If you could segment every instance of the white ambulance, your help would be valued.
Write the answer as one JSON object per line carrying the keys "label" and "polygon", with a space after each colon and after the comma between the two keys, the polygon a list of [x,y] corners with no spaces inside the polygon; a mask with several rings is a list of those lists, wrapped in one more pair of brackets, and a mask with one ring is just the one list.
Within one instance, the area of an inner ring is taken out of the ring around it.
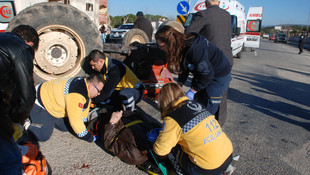
{"label": "white ambulance", "polygon": [[[245,34],[246,30],[245,9],[243,5],[239,2],[236,0],[219,0],[219,7],[225,10],[230,13],[231,17],[232,25],[232,30],[231,47],[233,55],[238,58],[241,58],[243,50],[244,44],[246,40]],[[193,16],[196,12],[201,10],[205,10],[206,8],[205,0],[198,0],[195,5],[190,12],[184,25],[184,27],[185,27],[189,26],[192,20]]]}
{"label": "white ambulance", "polygon": [[245,48],[246,47],[252,48],[250,49],[253,50],[260,47],[260,41],[261,27],[262,19],[263,7],[250,7],[248,11],[247,18],[246,17],[247,22],[246,33],[246,40],[244,44]]}

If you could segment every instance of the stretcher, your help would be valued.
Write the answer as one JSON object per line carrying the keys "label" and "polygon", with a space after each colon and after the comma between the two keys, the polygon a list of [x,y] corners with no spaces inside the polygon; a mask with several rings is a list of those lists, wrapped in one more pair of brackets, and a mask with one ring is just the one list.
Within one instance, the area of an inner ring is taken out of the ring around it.
{"label": "stretcher", "polygon": [[127,56],[123,62],[130,68],[141,81],[145,87],[145,91],[144,93],[145,97],[148,97],[153,99],[157,99],[157,95],[164,84],[173,82],[173,77],[169,70],[167,69],[167,65],[164,54],[159,48],[156,44],[140,44],[130,51],[132,52]]}

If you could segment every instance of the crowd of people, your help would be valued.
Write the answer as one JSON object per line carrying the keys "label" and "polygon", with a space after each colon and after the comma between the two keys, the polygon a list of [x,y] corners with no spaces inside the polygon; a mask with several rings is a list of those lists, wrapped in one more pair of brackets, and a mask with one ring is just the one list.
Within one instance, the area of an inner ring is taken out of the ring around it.
{"label": "crowd of people", "polygon": [[[120,158],[136,164],[140,164],[147,159],[145,149],[139,151],[139,162],[134,156],[117,151],[118,147],[111,144],[115,134],[119,135],[126,123],[121,120],[125,111],[133,112],[137,111],[136,105],[143,99],[145,89],[143,84],[131,70],[122,62],[106,56],[103,51],[93,50],[87,56],[89,64],[95,73],[89,75],[85,77],[65,77],[44,82],[35,86],[33,79],[33,62],[35,51],[39,45],[39,37],[35,29],[27,25],[20,25],[10,32],[0,34],[0,69],[1,73],[0,128],[0,174],[22,174],[23,166],[21,161],[22,157],[18,143],[25,135],[39,142],[46,142],[52,135],[54,128],[63,131],[70,131],[80,139],[90,142],[102,140],[107,148],[112,149]],[[219,175],[223,173],[231,163],[233,150],[232,143],[222,129],[227,114],[226,107],[227,90],[231,81],[232,58],[230,47],[231,25],[229,14],[217,6],[217,0],[206,0],[207,10],[198,13],[194,16],[192,24],[182,33],[167,25],[158,29],[155,35],[155,39],[158,46],[166,55],[167,69],[178,76],[177,82],[165,84],[158,95],[158,108],[161,113],[162,125],[152,142],[154,152],[162,159],[168,159],[172,162],[175,172],[179,174],[202,174]],[[103,138],[87,130],[88,117],[91,105],[98,107],[105,105],[112,106],[110,119],[105,126],[105,134]],[[145,30],[151,42],[152,29],[146,27],[142,11],[138,12],[135,27]],[[182,88],[188,79],[190,73],[194,76],[190,81],[190,89],[185,93]],[[122,137],[116,143],[121,144],[127,140],[131,141],[135,138],[133,133],[132,137]],[[227,25],[219,27],[218,24],[220,20]],[[222,35],[217,35],[220,29]],[[206,20],[210,23],[202,23]],[[221,101],[225,101],[223,106]]]}

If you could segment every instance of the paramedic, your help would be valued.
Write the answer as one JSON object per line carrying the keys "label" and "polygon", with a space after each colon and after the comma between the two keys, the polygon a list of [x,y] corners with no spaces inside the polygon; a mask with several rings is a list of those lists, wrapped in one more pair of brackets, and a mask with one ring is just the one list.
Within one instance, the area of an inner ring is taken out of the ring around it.
{"label": "paramedic", "polygon": [[[224,173],[227,168],[230,164],[232,160],[232,156],[233,148],[232,143],[225,133],[224,133],[213,115],[203,107],[200,103],[193,101],[189,101],[182,89],[177,83],[170,83],[163,86],[159,94],[158,101],[158,105],[163,123],[162,127],[156,140],[153,147],[155,153],[160,156],[165,156],[169,154],[174,147],[172,154],[175,159],[170,159],[174,165],[176,172],[181,172],[192,175],[200,174],[217,175]],[[167,157],[171,158],[171,154]]]}
{"label": "paramedic", "polygon": [[[204,36],[211,42],[215,44],[219,49],[221,49],[230,62],[231,68],[233,64],[233,57],[231,47],[231,38],[232,34],[231,23],[231,16],[226,10],[222,9],[218,6],[218,0],[207,0],[205,1],[207,9],[199,11],[195,15],[191,23],[185,30],[186,34],[194,32]],[[221,126],[225,123],[227,116],[227,98],[228,92],[226,91],[222,98],[221,102],[219,106],[219,109],[215,115],[217,119]]]}
{"label": "paramedic", "polygon": [[101,94],[97,97],[92,100],[96,104],[100,104],[108,103],[113,104],[114,111],[118,111],[124,109],[120,106],[124,104],[125,110],[136,111],[135,105],[140,102],[143,97],[144,93],[144,87],[140,80],[136,76],[125,64],[118,60],[106,57],[104,53],[98,50],[94,50],[89,53],[88,58],[90,62],[92,69],[102,74],[104,80],[106,81],[105,86]]}
{"label": "paramedic", "polygon": [[35,91],[33,79],[33,65],[34,51],[37,50],[39,42],[39,37],[35,29],[27,25],[19,25],[13,29],[11,33],[0,33],[0,78],[1,82],[0,86],[1,90],[0,92],[1,96],[0,103],[0,152],[0,174],[22,174],[22,170],[23,166],[21,161],[22,156],[15,142],[22,132],[18,129],[21,132],[16,132],[17,127],[12,123],[23,123],[28,116],[35,100]]}
{"label": "paramedic", "polygon": [[[62,131],[67,131],[72,129],[80,139],[90,142],[96,141],[96,137],[91,134],[86,128],[84,122],[88,122],[87,121],[91,100],[91,98],[98,96],[104,85],[103,80],[99,74],[93,74],[86,78],[82,77],[64,78],[48,81],[36,86],[37,94],[37,98],[34,106],[30,114],[31,124],[28,129],[36,138],[39,141],[47,141],[51,137],[54,127]],[[68,122],[71,126],[69,128]]]}
{"label": "paramedic", "polygon": [[187,79],[190,72],[193,74],[190,89],[187,93],[187,97],[192,100],[198,96],[194,94],[198,92],[205,95],[202,104],[206,106],[207,110],[214,115],[217,110],[221,99],[228,87],[231,79],[231,68],[227,58],[222,51],[204,37],[196,33],[186,34],[181,33],[167,25],[160,28],[155,35],[155,38],[160,48],[167,53],[167,65],[169,72],[178,73],[178,83],[182,86]]}

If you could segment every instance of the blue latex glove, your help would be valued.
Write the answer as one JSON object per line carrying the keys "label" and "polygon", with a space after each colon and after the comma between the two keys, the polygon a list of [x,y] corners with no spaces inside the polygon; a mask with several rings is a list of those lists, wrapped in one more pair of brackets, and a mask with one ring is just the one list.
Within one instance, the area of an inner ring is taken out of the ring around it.
{"label": "blue latex glove", "polygon": [[153,129],[149,132],[146,133],[147,140],[154,143],[156,140],[158,136],[161,129],[162,128],[155,128]]}
{"label": "blue latex glove", "polygon": [[93,136],[93,142],[94,142],[99,139],[100,139],[100,138],[99,134],[98,136]]}
{"label": "blue latex glove", "polygon": [[192,101],[194,98],[195,92],[191,89],[187,92],[186,97],[187,95],[188,99]]}

